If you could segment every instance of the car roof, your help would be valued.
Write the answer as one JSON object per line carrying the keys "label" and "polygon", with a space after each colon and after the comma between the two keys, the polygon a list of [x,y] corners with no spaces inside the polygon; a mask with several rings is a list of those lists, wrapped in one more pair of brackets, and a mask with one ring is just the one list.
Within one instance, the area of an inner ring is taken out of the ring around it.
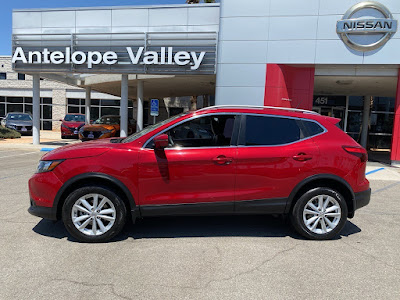
{"label": "car roof", "polygon": [[193,114],[198,114],[221,113],[235,113],[258,114],[263,114],[284,116],[302,118],[314,120],[324,120],[330,117],[323,116],[316,112],[308,110],[293,108],[276,107],[266,106],[257,106],[235,105],[222,105],[220,106],[212,106],[201,109],[193,112]]}

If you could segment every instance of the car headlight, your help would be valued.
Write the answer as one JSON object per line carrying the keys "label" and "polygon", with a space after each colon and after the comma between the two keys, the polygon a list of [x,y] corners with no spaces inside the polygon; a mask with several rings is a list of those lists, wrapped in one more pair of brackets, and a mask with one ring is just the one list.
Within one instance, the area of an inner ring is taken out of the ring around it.
{"label": "car headlight", "polygon": [[14,129],[15,130],[16,129],[16,125],[15,125],[9,124],[11,125],[6,125],[7,128]]}
{"label": "car headlight", "polygon": [[54,170],[56,166],[58,166],[64,160],[55,160],[51,161],[40,161],[37,169],[36,173],[40,173],[47,172]]}

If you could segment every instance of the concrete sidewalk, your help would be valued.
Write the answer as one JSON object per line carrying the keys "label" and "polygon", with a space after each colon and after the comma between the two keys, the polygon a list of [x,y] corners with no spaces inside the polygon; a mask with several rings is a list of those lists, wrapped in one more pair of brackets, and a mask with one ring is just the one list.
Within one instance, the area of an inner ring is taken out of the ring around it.
{"label": "concrete sidewalk", "polygon": [[41,141],[40,145],[33,145],[33,140],[32,136],[23,136],[17,139],[0,139],[0,149],[14,149],[33,150],[37,150],[48,149],[48,150],[56,148],[75,143],[80,143],[80,140],[74,139],[61,139],[61,133],[52,131],[41,131],[40,133]]}

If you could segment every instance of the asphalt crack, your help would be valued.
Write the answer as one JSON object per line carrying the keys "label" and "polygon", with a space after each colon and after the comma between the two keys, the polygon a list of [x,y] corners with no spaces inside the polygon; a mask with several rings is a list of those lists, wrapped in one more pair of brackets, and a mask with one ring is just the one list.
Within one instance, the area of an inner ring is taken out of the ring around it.
{"label": "asphalt crack", "polygon": [[293,250],[298,246],[298,244],[289,248],[279,251],[271,257],[267,259],[264,260],[256,266],[248,270],[241,272],[238,273],[232,276],[226,278],[211,280],[207,281],[204,285],[197,287],[188,286],[176,285],[157,285],[162,287],[171,288],[177,288],[195,290],[199,290],[207,288],[213,283],[220,282],[229,281],[241,276],[250,274],[258,270],[261,274],[265,275],[265,273],[259,270],[267,264],[283,254],[284,254]]}
{"label": "asphalt crack", "polygon": [[400,271],[400,268],[396,267],[397,266],[392,265],[385,261],[380,259],[373,255],[365,251],[358,248],[351,244],[346,242],[342,239],[341,241],[348,246],[358,251],[371,258],[372,258],[377,261],[383,264],[396,270],[396,271]]}
{"label": "asphalt crack", "polygon": [[[115,284],[111,283],[106,283],[94,284],[86,282],[77,281],[66,279],[53,279],[50,281],[55,281],[66,282],[79,285],[86,287],[109,287],[112,294],[117,297],[123,299],[129,300],[133,300],[135,298],[131,298],[120,294],[116,292],[115,288]],[[134,297],[138,297],[139,296],[135,294]]]}

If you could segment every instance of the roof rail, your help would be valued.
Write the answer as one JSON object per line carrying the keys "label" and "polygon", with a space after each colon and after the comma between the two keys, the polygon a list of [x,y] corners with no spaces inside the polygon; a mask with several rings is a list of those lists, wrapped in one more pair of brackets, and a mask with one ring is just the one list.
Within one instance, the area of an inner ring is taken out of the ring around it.
{"label": "roof rail", "polygon": [[235,107],[242,108],[258,108],[263,109],[267,108],[269,109],[286,110],[290,111],[301,112],[311,114],[321,115],[318,113],[313,111],[301,109],[293,108],[278,107],[270,106],[265,106],[245,105],[218,105],[216,106],[211,106],[200,109],[197,111],[202,111],[211,109],[222,108],[237,108]]}

